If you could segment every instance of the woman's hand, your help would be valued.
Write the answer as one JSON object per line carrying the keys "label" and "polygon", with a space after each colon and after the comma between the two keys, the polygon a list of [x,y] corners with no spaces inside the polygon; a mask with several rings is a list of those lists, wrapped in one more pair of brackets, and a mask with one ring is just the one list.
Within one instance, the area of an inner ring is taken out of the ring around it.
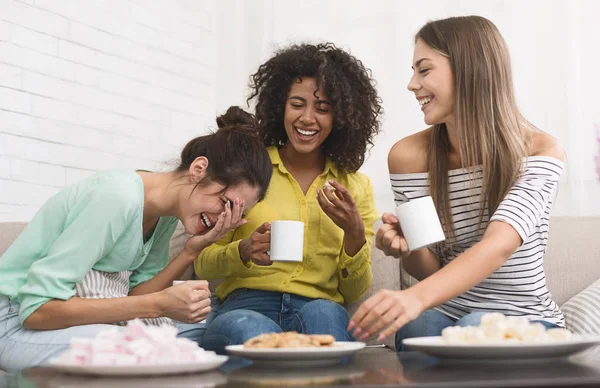
{"label": "woman's hand", "polygon": [[381,290],[366,300],[361,305],[352,317],[347,331],[355,330],[352,335],[360,341],[362,341],[372,336],[381,331],[376,341],[381,341],[394,333],[407,323],[417,318],[424,310],[423,304],[415,294],[410,289],[401,291]]}
{"label": "woman's hand", "polygon": [[398,218],[391,213],[384,213],[382,216],[383,225],[379,229],[376,234],[376,247],[382,250],[386,255],[395,257],[396,258],[405,258],[409,256],[412,251],[409,251],[407,242],[403,235],[400,227]]}
{"label": "woman's hand", "polygon": [[266,266],[272,265],[272,261],[270,259],[270,255],[267,253],[270,249],[271,233],[270,235],[271,223],[264,223],[253,232],[250,237],[241,241],[238,248],[240,253],[241,260],[245,263],[252,261],[257,265]]}
{"label": "woman's hand", "polygon": [[162,303],[161,303],[163,315],[172,319],[186,323],[196,323],[204,320],[211,310],[210,292],[208,288],[208,281],[187,281],[177,285],[168,288],[160,292]]}
{"label": "woman's hand", "polygon": [[355,202],[353,198],[346,188],[337,182],[330,180],[329,183],[335,190],[327,186],[322,190],[317,189],[317,199],[324,213],[341,229],[348,235],[359,237],[364,239],[364,224]]}
{"label": "woman's hand", "polygon": [[216,242],[227,235],[230,231],[239,227],[247,223],[247,220],[243,219],[242,217],[244,209],[244,202],[236,198],[233,205],[233,209],[231,209],[230,202],[227,202],[225,206],[225,210],[220,214],[215,225],[211,228],[201,234],[192,236],[186,243],[184,249],[192,254],[195,259],[202,250]]}

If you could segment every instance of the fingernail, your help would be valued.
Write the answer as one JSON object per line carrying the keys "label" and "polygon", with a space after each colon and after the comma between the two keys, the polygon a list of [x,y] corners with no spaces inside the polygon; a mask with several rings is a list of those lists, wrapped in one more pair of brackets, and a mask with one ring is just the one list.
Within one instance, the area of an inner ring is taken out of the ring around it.
{"label": "fingernail", "polygon": [[383,341],[385,338],[386,337],[382,334],[381,334],[377,337],[376,341],[379,342]]}
{"label": "fingernail", "polygon": [[329,185],[330,184],[333,184],[333,180],[328,180]]}
{"label": "fingernail", "polygon": [[349,331],[353,329],[356,325],[357,324],[353,321],[350,321],[350,322],[347,329]]}
{"label": "fingernail", "polygon": [[362,332],[362,329],[359,327],[357,327],[354,332],[353,335],[355,338],[359,336]]}
{"label": "fingernail", "polygon": [[359,339],[359,341],[363,341],[371,336],[370,335],[368,332],[365,332]]}

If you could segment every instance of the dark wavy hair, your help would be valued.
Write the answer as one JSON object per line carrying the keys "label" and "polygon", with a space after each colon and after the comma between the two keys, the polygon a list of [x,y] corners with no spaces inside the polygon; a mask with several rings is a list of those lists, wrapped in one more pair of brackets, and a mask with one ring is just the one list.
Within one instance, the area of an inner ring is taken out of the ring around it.
{"label": "dark wavy hair", "polygon": [[247,103],[256,98],[256,116],[259,122],[259,132],[266,146],[282,146],[288,141],[284,125],[284,117],[286,102],[292,83],[304,77],[315,77],[318,88],[323,88],[332,107],[333,119],[332,131],[322,146],[324,154],[340,168],[348,172],[356,172],[364,162],[367,148],[373,145],[373,138],[379,132],[380,124],[379,118],[383,111],[370,70],[365,68],[361,61],[332,43],[312,44],[303,43],[293,45],[277,51],[273,57],[259,67],[258,71],[251,76],[250,85],[251,91]]}

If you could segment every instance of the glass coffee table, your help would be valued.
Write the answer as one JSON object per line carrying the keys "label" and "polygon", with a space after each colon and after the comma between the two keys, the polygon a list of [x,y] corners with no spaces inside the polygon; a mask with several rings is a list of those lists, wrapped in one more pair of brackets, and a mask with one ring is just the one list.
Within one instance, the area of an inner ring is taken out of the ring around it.
{"label": "glass coffee table", "polygon": [[211,372],[186,375],[151,377],[110,377],[78,376],[63,374],[49,368],[33,368],[16,375],[0,376],[0,387],[63,388],[87,387],[138,387],[143,388],[166,387],[258,387],[273,386],[374,387],[567,387],[600,387],[600,346],[566,360],[543,363],[485,364],[475,363],[448,364],[416,352],[397,353],[389,349],[373,348],[363,349],[352,358],[344,360],[341,364],[332,366],[299,368],[273,368],[234,356],[219,369]]}

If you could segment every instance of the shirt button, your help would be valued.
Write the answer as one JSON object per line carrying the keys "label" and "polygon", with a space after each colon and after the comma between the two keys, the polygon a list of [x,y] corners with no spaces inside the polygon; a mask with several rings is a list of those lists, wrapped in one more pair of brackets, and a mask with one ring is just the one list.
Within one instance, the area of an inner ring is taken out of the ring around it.
{"label": "shirt button", "polygon": [[285,285],[289,284],[289,280],[287,279],[283,281],[283,284],[287,284]]}

